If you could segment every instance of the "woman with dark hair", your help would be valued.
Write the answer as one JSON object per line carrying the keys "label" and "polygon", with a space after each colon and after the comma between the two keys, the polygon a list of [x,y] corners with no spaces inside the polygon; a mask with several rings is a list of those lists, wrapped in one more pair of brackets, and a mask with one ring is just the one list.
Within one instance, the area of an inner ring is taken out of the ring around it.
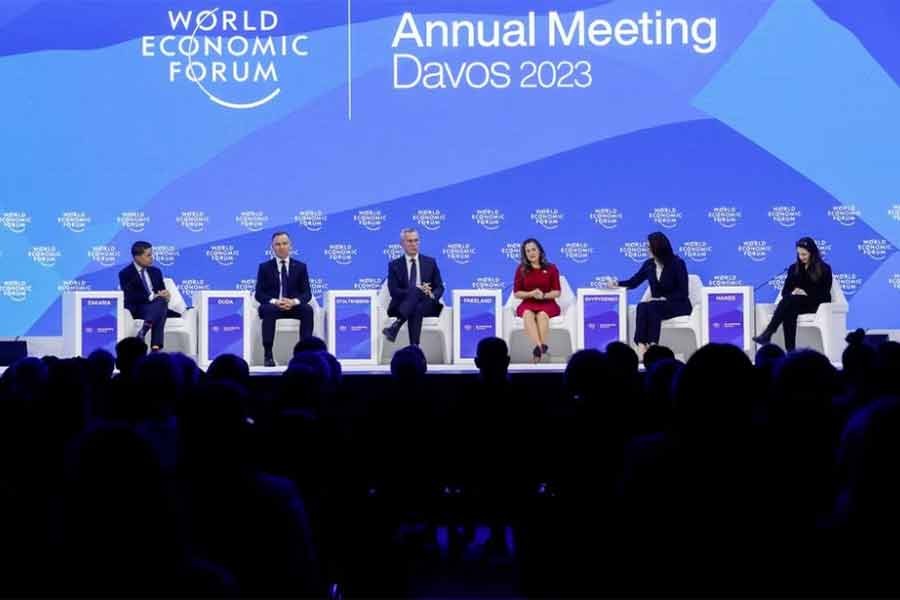
{"label": "woman with dark hair", "polygon": [[831,301],[832,273],[830,266],[822,260],[819,249],[811,237],[803,237],[796,244],[797,261],[788,268],[788,274],[781,292],[781,299],[777,306],[772,319],[763,332],[752,339],[759,344],[768,344],[779,326],[783,324],[786,351],[793,351],[796,346],[797,317],[801,314],[815,313],[820,304]]}
{"label": "woman with dark hair", "polygon": [[662,320],[690,314],[692,307],[689,297],[688,275],[686,266],[683,260],[674,254],[671,244],[667,237],[661,232],[654,232],[647,236],[650,258],[643,263],[639,271],[632,278],[622,281],[612,279],[608,284],[609,288],[623,287],[634,289],[645,281],[649,283],[651,297],[649,301],[639,303],[637,307],[635,340],[640,356],[651,346],[659,342]]}
{"label": "woman with dark hair", "polygon": [[529,238],[522,243],[520,256],[521,260],[514,277],[514,296],[522,300],[516,310],[516,314],[523,319],[526,333],[535,345],[533,351],[533,362],[538,363],[549,350],[547,343],[550,319],[560,314],[560,308],[555,299],[561,295],[560,275],[556,266],[548,262],[543,247],[535,238]]}

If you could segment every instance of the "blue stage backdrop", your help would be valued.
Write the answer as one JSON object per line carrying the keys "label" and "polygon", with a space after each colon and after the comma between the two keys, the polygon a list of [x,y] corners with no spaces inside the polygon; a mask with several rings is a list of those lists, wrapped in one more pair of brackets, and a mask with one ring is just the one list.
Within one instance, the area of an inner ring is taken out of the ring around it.
{"label": "blue stage backdrop", "polygon": [[[66,290],[115,288],[133,240],[154,243],[158,263],[188,294],[199,289],[252,289],[257,264],[265,259],[272,231],[290,231],[298,257],[308,263],[315,292],[379,286],[403,227],[418,226],[425,253],[438,258],[448,288],[504,288],[511,283],[522,238],[537,237],[574,287],[599,285],[605,275],[629,276],[644,257],[645,235],[662,229],[706,285],[760,284],[792,261],[794,240],[806,234],[817,239],[850,299],[852,326],[900,328],[900,90],[900,2],[891,0],[268,0],[5,0],[0,5],[0,153],[0,335],[60,335],[60,294]],[[780,279],[760,290],[757,300],[772,301]]]}

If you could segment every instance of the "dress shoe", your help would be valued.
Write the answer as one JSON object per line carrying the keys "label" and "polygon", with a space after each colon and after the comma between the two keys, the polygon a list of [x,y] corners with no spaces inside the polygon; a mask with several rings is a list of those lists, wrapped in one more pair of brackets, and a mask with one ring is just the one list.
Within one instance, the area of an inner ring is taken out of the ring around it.
{"label": "dress shoe", "polygon": [[757,336],[752,337],[752,341],[759,345],[765,345],[770,343],[771,339],[771,335],[763,333]]}
{"label": "dress shoe", "polygon": [[400,326],[399,322],[394,322],[391,326],[384,328],[382,332],[387,340],[392,343],[396,341],[396,338],[399,332]]}
{"label": "dress shoe", "polygon": [[267,367],[276,367],[277,365],[273,357],[266,357],[264,360],[264,366]]}

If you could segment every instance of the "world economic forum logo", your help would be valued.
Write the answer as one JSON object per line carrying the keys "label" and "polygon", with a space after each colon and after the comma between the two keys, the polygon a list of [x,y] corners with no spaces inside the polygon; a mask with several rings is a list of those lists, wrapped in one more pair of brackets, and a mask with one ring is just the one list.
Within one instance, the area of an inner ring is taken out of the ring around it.
{"label": "world economic forum logo", "polygon": [[588,283],[588,287],[596,289],[604,289],[608,288],[608,283],[616,279],[616,277],[610,274],[605,274],[596,276]]}
{"label": "world economic forum logo", "polygon": [[742,212],[735,206],[720,206],[712,208],[709,212],[707,216],[714,222],[722,227],[727,229],[734,228],[740,221],[742,217]]}
{"label": "world economic forum logo", "polygon": [[93,247],[88,251],[88,255],[91,260],[104,267],[110,267],[116,264],[120,256],[120,250],[114,245],[98,245]]}
{"label": "world economic forum logo", "polygon": [[321,298],[325,292],[329,289],[329,285],[324,277],[311,277],[310,280],[310,288],[312,296],[317,298]]}
{"label": "world economic forum logo", "polygon": [[593,253],[593,248],[588,242],[568,242],[559,249],[561,254],[570,260],[578,264],[583,264],[589,261]]}
{"label": "world economic forum logo", "polygon": [[179,249],[173,245],[154,245],[152,250],[155,261],[160,265],[166,267],[170,267],[174,265],[178,256],[180,255]]}
{"label": "world economic forum logo", "polygon": [[717,274],[707,280],[707,285],[711,287],[717,287],[740,286],[744,285],[743,280],[735,274]]}
{"label": "world economic forum logo", "polygon": [[211,288],[210,284],[204,279],[197,279],[194,278],[190,279],[184,279],[177,285],[183,296],[192,298],[200,291],[210,290]]}
{"label": "world economic forum logo", "polygon": [[329,244],[327,248],[324,251],[325,256],[337,264],[342,265],[348,265],[352,264],[353,258],[358,254],[358,250],[348,243],[337,243],[335,244]]}
{"label": "world economic forum logo", "polygon": [[474,279],[471,284],[471,288],[483,290],[503,289],[504,285],[504,281],[501,277],[491,276],[482,276]]}
{"label": "world economic forum logo", "polygon": [[27,213],[23,211],[7,211],[0,214],[0,224],[8,230],[13,233],[19,234],[24,233],[31,221],[31,216]]}
{"label": "world economic forum logo", "polygon": [[888,210],[888,214],[892,219],[896,221],[900,221],[900,204],[895,204]]}
{"label": "world economic forum logo", "polygon": [[881,261],[885,260],[892,247],[888,241],[884,239],[869,239],[861,241],[858,245],[858,250],[863,254],[874,260]]}
{"label": "world economic forum logo", "polygon": [[486,208],[481,208],[474,211],[471,216],[473,222],[474,222],[486,230],[492,231],[500,228],[505,218],[505,214],[500,209]]}
{"label": "world economic forum logo", "polygon": [[849,272],[847,273],[836,273],[835,278],[838,282],[842,290],[846,296],[852,296],[856,293],[863,282],[862,278],[855,272]]}
{"label": "world economic forum logo", "polygon": [[748,240],[740,243],[738,247],[738,252],[755,262],[765,262],[772,251],[772,246],[766,240]]}
{"label": "world economic forum logo", "polygon": [[57,261],[62,255],[55,245],[35,245],[37,246],[32,246],[28,252],[28,256],[36,263],[44,267],[51,268],[55,266]]}
{"label": "world economic forum logo", "polygon": [[565,217],[565,215],[558,208],[539,208],[531,213],[530,218],[533,222],[548,230],[554,230],[558,228]]}
{"label": "world economic forum logo", "polygon": [[248,231],[253,232],[260,232],[265,228],[269,220],[268,216],[265,212],[258,210],[248,210],[242,211],[234,218],[236,223]]}
{"label": "world economic forum logo", "polygon": [[623,214],[618,208],[596,208],[589,213],[589,219],[594,223],[605,229],[613,230],[617,228],[623,219]]}
{"label": "world economic forum logo", "polygon": [[387,215],[379,209],[364,209],[356,212],[353,217],[354,221],[365,229],[371,231],[380,231],[383,225],[387,219]]}
{"label": "world economic forum logo", "polygon": [[521,244],[518,242],[507,242],[501,249],[501,253],[508,259],[516,263],[520,262],[521,258]]}
{"label": "world economic forum logo", "polygon": [[232,244],[215,244],[208,247],[206,254],[212,261],[221,266],[228,267],[233,265],[240,254],[240,251]]}
{"label": "world economic forum logo", "polygon": [[476,253],[476,249],[469,243],[464,243],[457,242],[447,244],[442,250],[442,254],[450,260],[460,265],[468,264]]}
{"label": "world economic forum logo", "polygon": [[889,277],[888,282],[890,286],[897,290],[900,290],[900,273],[894,273]]}
{"label": "world economic forum logo", "polygon": [[833,220],[841,225],[848,227],[855,225],[857,221],[861,216],[861,211],[853,204],[841,205],[834,206],[827,211],[828,216]]}
{"label": "world economic forum logo", "polygon": [[61,281],[57,286],[58,293],[65,293],[79,291],[89,291],[93,288],[87,280],[79,279],[69,279]]}
{"label": "world economic forum logo", "polygon": [[300,226],[311,232],[318,232],[323,229],[328,219],[328,215],[324,211],[316,209],[300,210],[294,217],[294,222]]}
{"label": "world economic forum logo", "polygon": [[832,245],[831,242],[823,238],[818,238],[814,240],[816,245],[819,250],[822,257],[824,258],[828,256],[832,249]]}
{"label": "world economic forum logo", "polygon": [[57,222],[66,229],[74,233],[83,233],[92,220],[90,216],[85,211],[65,211],[57,218]]}
{"label": "world economic forum logo", "polygon": [[647,242],[643,241],[632,241],[630,242],[626,242],[619,248],[619,252],[636,263],[643,263],[649,256]]}
{"label": "world economic forum logo", "polygon": [[649,214],[649,219],[653,222],[666,229],[672,229],[677,227],[683,218],[683,213],[677,209],[672,207],[659,207],[653,209]]}
{"label": "world economic forum logo", "polygon": [[769,286],[780,292],[783,288],[787,278],[787,273],[782,273],[772,278],[769,282],[768,281]]}
{"label": "world economic forum logo", "polygon": [[116,220],[119,226],[131,232],[136,233],[143,232],[147,225],[150,221],[150,217],[143,212],[145,211],[123,211],[118,216]]}
{"label": "world economic forum logo", "polygon": [[439,229],[446,219],[446,214],[437,209],[419,209],[413,214],[412,219],[415,223],[427,230],[431,231],[435,231]]}
{"label": "world economic forum logo", "polygon": [[258,108],[274,100],[281,92],[280,82],[282,70],[295,69],[294,62],[309,55],[306,45],[308,35],[300,33],[279,34],[279,13],[272,10],[221,10],[216,7],[205,10],[168,10],[166,24],[167,30],[164,35],[144,35],[141,40],[141,57],[152,59],[158,56],[168,59],[168,82],[173,83],[185,80],[194,84],[212,102],[224,108],[242,110]]}
{"label": "world economic forum logo", "polygon": [[32,289],[31,284],[24,280],[5,280],[0,283],[0,295],[7,298],[12,301],[18,303],[25,302]]}
{"label": "world economic forum logo", "polygon": [[679,246],[679,254],[694,262],[706,262],[712,251],[712,247],[708,241],[688,241]]}
{"label": "world economic forum logo", "polygon": [[254,292],[256,285],[256,278],[240,279],[235,285],[235,290],[240,291],[247,291]]}
{"label": "world economic forum logo", "polygon": [[209,222],[209,218],[204,211],[194,210],[187,211],[182,211],[176,218],[176,223],[185,229],[193,233],[199,233],[205,231]]}
{"label": "world economic forum logo", "polygon": [[372,277],[361,277],[356,280],[353,285],[353,289],[358,290],[376,290],[380,289],[383,279],[384,278]]}
{"label": "world economic forum logo", "polygon": [[779,225],[786,228],[792,228],[797,224],[798,218],[803,215],[800,210],[795,206],[791,205],[782,205],[780,206],[773,206],[771,210],[768,213],[769,218],[774,222]]}
{"label": "world economic forum logo", "polygon": [[405,253],[402,247],[399,243],[390,243],[383,249],[382,253],[390,260],[394,260],[400,257]]}

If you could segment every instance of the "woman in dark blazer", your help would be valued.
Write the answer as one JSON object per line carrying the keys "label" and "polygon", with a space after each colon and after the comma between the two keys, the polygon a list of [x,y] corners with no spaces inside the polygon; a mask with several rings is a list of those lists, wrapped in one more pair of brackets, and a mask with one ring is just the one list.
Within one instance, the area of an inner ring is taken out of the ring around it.
{"label": "woman in dark blazer", "polygon": [[661,232],[653,232],[648,237],[650,258],[643,263],[639,271],[629,279],[621,281],[613,280],[609,282],[609,288],[622,287],[634,289],[645,281],[649,282],[651,297],[649,301],[639,303],[637,307],[636,328],[634,340],[642,356],[650,345],[659,344],[662,320],[691,314],[692,307],[689,297],[688,275],[685,262],[673,252],[671,244],[667,237]]}
{"label": "woman in dark blazer", "polygon": [[800,314],[815,313],[821,303],[831,302],[832,271],[829,265],[823,261],[815,241],[809,237],[803,237],[796,243],[797,261],[788,268],[788,274],[781,292],[781,297],[771,321],[762,333],[752,339],[759,344],[768,344],[779,326],[783,324],[785,345],[785,350],[794,351],[796,344],[797,319]]}

